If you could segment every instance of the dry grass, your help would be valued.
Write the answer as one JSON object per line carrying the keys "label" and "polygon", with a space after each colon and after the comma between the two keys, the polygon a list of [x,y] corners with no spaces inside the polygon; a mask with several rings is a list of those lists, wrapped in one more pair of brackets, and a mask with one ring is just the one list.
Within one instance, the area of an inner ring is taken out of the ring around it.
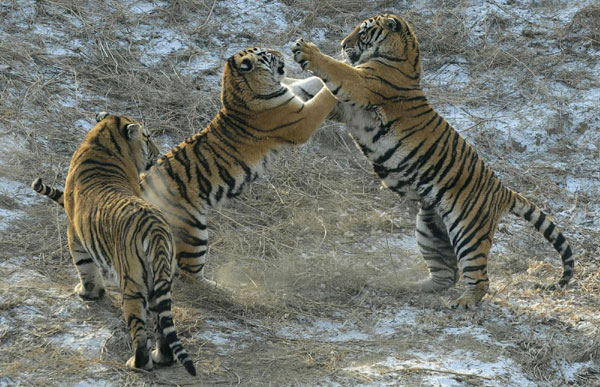
{"label": "dry grass", "polygon": [[[400,9],[415,28],[422,47],[425,74],[435,74],[449,64],[458,64],[470,74],[465,84],[443,84],[428,76],[423,81],[432,102],[442,108],[457,106],[477,114],[472,127],[460,128],[509,186],[516,187],[557,218],[576,250],[578,267],[575,282],[566,292],[544,293],[532,285],[556,279],[560,270],[556,253],[528,224],[507,217],[496,235],[498,247],[490,263],[492,290],[479,310],[465,313],[447,312],[446,301],[459,294],[461,286],[441,295],[399,295],[396,284],[407,278],[425,277],[427,268],[413,249],[398,243],[413,236],[415,208],[380,187],[371,169],[340,127],[328,122],[304,148],[286,152],[267,177],[254,184],[241,198],[211,212],[208,273],[226,289],[203,289],[178,281],[175,290],[175,322],[206,384],[292,384],[382,382],[420,384],[439,372],[466,384],[507,383],[511,380],[416,367],[382,371],[379,379],[346,368],[393,355],[409,360],[416,351],[433,346],[448,354],[458,347],[484,357],[507,356],[536,383],[563,384],[567,376],[548,372],[574,362],[592,362],[594,366],[577,375],[572,384],[591,385],[598,382],[598,264],[600,233],[584,220],[596,216],[597,198],[587,194],[566,194],[561,182],[576,165],[578,176],[598,180],[591,162],[598,152],[565,148],[574,134],[563,100],[550,91],[554,79],[578,91],[599,86],[592,69],[597,60],[587,49],[599,46],[598,6],[588,6],[575,13],[570,23],[532,23],[509,8],[499,8],[476,26],[466,14],[467,2],[432,0],[430,8]],[[232,36],[223,27],[236,16],[218,1],[173,0],[148,13],[136,13],[120,2],[74,2],[60,0],[32,3],[31,7],[17,1],[0,3],[1,34],[0,45],[0,130],[3,170],[0,177],[27,184],[37,176],[61,185],[71,156],[97,110],[105,110],[128,114],[143,121],[164,143],[164,149],[203,127],[218,110],[220,73],[226,45],[241,48],[257,44],[281,47],[298,37],[325,30],[322,51],[337,54],[340,40],[359,20],[397,6],[391,1],[283,1],[288,30],[278,35],[248,30]],[[15,220],[1,236],[0,275],[10,280],[0,286],[0,316],[23,326],[0,326],[0,381],[73,383],[90,378],[122,384],[187,384],[191,382],[178,366],[151,373],[132,373],[122,366],[130,351],[115,292],[100,303],[83,304],[71,292],[76,277],[65,244],[65,217],[59,209],[43,201],[31,202],[30,192],[0,192],[0,209],[21,210],[28,216]],[[524,116],[537,105],[558,112],[548,132],[558,144],[548,155],[529,155],[517,140],[500,138],[485,128],[505,111]],[[287,329],[322,319],[370,331],[379,319],[405,309],[417,310],[416,325],[397,326],[392,336],[338,342],[280,334]],[[110,332],[98,355],[91,358],[49,339],[82,329],[103,330]],[[182,47],[154,62],[147,50],[161,43],[158,36],[140,32],[153,27],[179,31]],[[481,327],[508,349],[486,348],[467,334],[454,341],[439,334],[448,327]],[[234,342],[221,347],[201,334],[216,330]],[[194,68],[208,52],[214,52],[218,65]],[[561,8],[558,2],[534,2],[533,6]],[[526,25],[518,37],[509,28],[518,23]],[[597,122],[577,129],[582,133],[597,129]],[[21,271],[35,279],[13,280]],[[29,323],[18,318],[33,310]],[[21,269],[9,264],[16,256]]]}

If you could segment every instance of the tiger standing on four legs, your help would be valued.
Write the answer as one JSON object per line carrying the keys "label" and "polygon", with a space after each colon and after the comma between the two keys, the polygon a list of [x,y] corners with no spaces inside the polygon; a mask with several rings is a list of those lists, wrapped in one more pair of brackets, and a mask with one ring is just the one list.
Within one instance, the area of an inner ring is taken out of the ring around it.
{"label": "tiger standing on four legs", "polygon": [[461,274],[466,284],[467,290],[452,303],[452,307],[473,308],[488,291],[487,259],[498,222],[506,212],[522,217],[534,225],[562,256],[563,273],[558,285],[565,286],[572,277],[574,265],[570,246],[552,221],[534,204],[519,194],[505,187],[474,150],[430,105],[420,86],[421,65],[418,42],[412,30],[403,18],[385,14],[362,21],[342,42],[342,51],[349,64],[338,61],[321,53],[315,45],[300,39],[293,45],[294,58],[302,67],[320,78],[340,101],[332,113],[332,117],[346,124],[349,132],[363,153],[371,162],[376,173],[387,187],[402,196],[407,195],[422,202],[417,216],[416,239],[420,250],[428,266],[430,277],[423,281],[411,284],[409,288],[424,291],[436,291],[453,286]]}
{"label": "tiger standing on four legs", "polygon": [[[72,157],[66,181],[64,195],[46,188],[39,179],[34,182],[33,188],[64,204],[69,221],[67,234],[69,247],[80,278],[76,291],[83,299],[96,299],[102,296],[105,290],[99,267],[107,274],[114,268],[118,277],[122,299],[122,310],[133,342],[134,356],[127,361],[127,366],[151,370],[154,364],[171,364],[175,356],[192,376],[196,374],[193,363],[178,338],[173,324],[171,308],[171,285],[175,260],[173,238],[167,221],[156,207],[140,198],[139,174],[150,167],[158,155],[158,149],[141,125],[125,117],[99,113],[97,117],[98,124],[89,132]],[[150,343],[146,327],[148,311],[156,313],[157,344],[155,350],[150,353]]]}

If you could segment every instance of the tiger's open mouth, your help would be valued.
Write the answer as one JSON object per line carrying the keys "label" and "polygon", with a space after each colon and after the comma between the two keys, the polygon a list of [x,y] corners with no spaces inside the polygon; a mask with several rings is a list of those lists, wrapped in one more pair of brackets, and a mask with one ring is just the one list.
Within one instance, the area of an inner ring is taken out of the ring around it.
{"label": "tiger's open mouth", "polygon": [[283,63],[279,65],[277,69],[278,74],[283,75],[285,74],[284,65]]}

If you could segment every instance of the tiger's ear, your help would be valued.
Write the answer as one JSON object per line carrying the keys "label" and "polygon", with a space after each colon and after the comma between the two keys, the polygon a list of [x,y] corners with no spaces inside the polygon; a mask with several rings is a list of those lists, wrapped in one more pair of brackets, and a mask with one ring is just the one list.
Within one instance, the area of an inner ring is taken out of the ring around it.
{"label": "tiger's ear", "polygon": [[397,32],[401,31],[402,27],[400,21],[393,17],[384,17],[382,25],[383,23],[384,28],[385,28],[392,31]]}
{"label": "tiger's ear", "polygon": [[96,113],[96,122],[100,122],[101,121],[109,115],[109,113],[104,111],[103,111]]}
{"label": "tiger's ear", "polygon": [[125,126],[124,133],[126,139],[129,140],[134,140],[140,138],[142,134],[143,129],[141,125],[137,124],[133,123],[135,124],[129,124]]}
{"label": "tiger's ear", "polygon": [[244,58],[240,64],[239,67],[242,73],[243,72],[248,72],[252,70],[254,66],[252,62],[249,58]]}

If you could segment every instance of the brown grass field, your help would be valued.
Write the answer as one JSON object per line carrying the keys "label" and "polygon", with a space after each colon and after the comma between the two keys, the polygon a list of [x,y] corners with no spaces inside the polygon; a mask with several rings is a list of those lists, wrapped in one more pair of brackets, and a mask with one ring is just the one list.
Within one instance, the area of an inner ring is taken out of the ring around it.
{"label": "brown grass field", "polygon": [[[0,0],[0,313],[0,386],[23,385],[374,385],[515,386],[600,385],[600,253],[600,113],[600,7],[593,0],[567,1],[455,1],[259,0],[236,2],[205,0],[139,1]],[[556,282],[561,272],[559,255],[528,223],[507,215],[501,222],[489,264],[491,289],[477,310],[451,311],[446,305],[463,290],[463,285],[439,294],[408,294],[398,291],[401,281],[423,278],[428,274],[414,241],[416,207],[380,187],[380,183],[341,125],[326,121],[305,147],[285,151],[268,174],[239,198],[210,212],[208,276],[223,286],[214,289],[175,280],[174,309],[176,327],[200,374],[192,379],[180,365],[137,373],[124,367],[131,350],[116,287],[100,302],[83,302],[73,293],[77,277],[66,244],[66,217],[62,209],[33,193],[28,186],[36,176],[62,187],[72,153],[92,124],[97,110],[125,114],[143,122],[157,138],[164,151],[205,126],[219,109],[220,77],[224,60],[240,49],[257,45],[276,48],[288,55],[288,73],[297,77],[306,76],[291,59],[289,47],[297,37],[308,37],[330,56],[339,54],[339,43],[361,19],[385,12],[401,14],[413,25],[422,47],[423,85],[433,105],[461,132],[508,186],[524,194],[555,219],[575,250],[576,274],[566,291],[543,291],[534,285]]]}

